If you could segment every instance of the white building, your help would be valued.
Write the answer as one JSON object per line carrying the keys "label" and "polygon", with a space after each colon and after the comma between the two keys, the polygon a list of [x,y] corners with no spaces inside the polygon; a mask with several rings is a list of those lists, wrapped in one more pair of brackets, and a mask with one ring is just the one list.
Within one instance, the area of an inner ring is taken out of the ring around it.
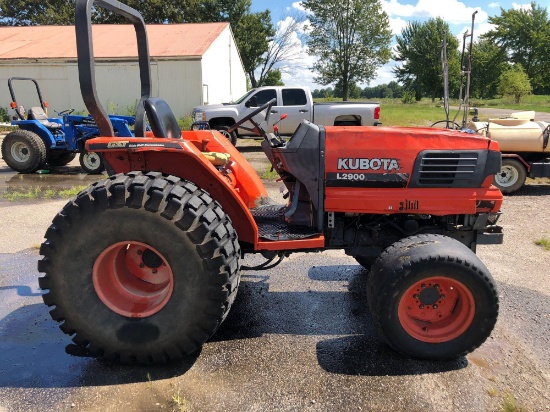
{"label": "white building", "polygon": [[[166,100],[177,117],[189,114],[194,107],[202,104],[227,102],[238,98],[246,92],[246,75],[228,22],[191,24],[147,25],[151,60],[152,96],[160,96]],[[0,27],[0,107],[9,108],[11,100],[7,82],[9,77],[30,77],[38,80],[44,100],[49,103],[50,116],[54,116],[52,109],[59,111],[72,108],[78,111],[86,111],[81,97],[78,78],[76,44],[74,26],[33,26],[29,27]],[[128,108],[134,106],[140,95],[139,73],[135,32],[132,25],[98,25],[93,26],[94,49],[96,62],[96,84],[100,101],[109,113],[128,114]],[[17,101],[26,108],[38,105],[34,88],[31,82],[14,82]]]}

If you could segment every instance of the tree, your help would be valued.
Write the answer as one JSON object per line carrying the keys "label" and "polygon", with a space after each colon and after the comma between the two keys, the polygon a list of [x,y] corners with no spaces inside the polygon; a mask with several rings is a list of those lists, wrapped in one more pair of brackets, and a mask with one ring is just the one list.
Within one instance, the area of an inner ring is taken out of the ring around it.
{"label": "tree", "polygon": [[520,103],[522,97],[531,94],[532,88],[529,78],[521,65],[514,65],[514,66],[500,75],[498,91],[504,96],[513,96],[515,103]]}
{"label": "tree", "polygon": [[278,69],[274,69],[269,71],[267,75],[264,79],[262,84],[260,85],[265,86],[284,86],[284,84],[282,81],[282,75],[280,70]]}
{"label": "tree", "polygon": [[[348,86],[348,98],[351,99],[359,99],[361,96],[361,92],[362,92],[361,88],[354,83],[350,83]],[[343,84],[342,80],[340,80],[335,84],[334,91],[334,97],[343,98]]]}
{"label": "tree", "polygon": [[312,69],[319,75],[313,79],[320,84],[327,85],[342,80],[343,100],[347,100],[349,95],[349,86],[353,83],[367,83],[375,77],[377,68],[386,63],[390,57],[390,49],[391,33],[387,14],[383,11],[379,0],[306,0],[301,3],[310,12],[309,17],[311,30],[307,42],[310,53],[318,57]]}
{"label": "tree", "polygon": [[550,93],[550,56],[548,52],[548,45],[550,41],[550,23],[547,10],[532,1],[530,9],[516,9],[505,10],[501,8],[501,15],[489,17],[489,22],[496,27],[487,33],[483,37],[497,44],[508,53],[511,62],[522,66],[533,84],[535,93]]}
{"label": "tree", "polygon": [[235,38],[245,70],[251,82],[252,87],[258,86],[254,71],[262,63],[263,55],[268,49],[270,39],[274,33],[269,10],[264,12],[252,13],[244,15],[239,21],[235,27],[234,34]]}
{"label": "tree", "polygon": [[481,39],[475,43],[472,49],[472,55],[473,65],[471,81],[471,95],[478,98],[487,99],[493,98],[497,95],[500,75],[509,68],[506,52],[500,47],[487,39]]}
{"label": "tree", "polygon": [[417,95],[426,94],[434,100],[443,95],[442,57],[441,50],[444,34],[447,42],[447,56],[449,71],[449,86],[450,94],[457,94],[459,88],[460,70],[460,61],[458,49],[458,41],[451,32],[448,24],[439,17],[423,23],[415,21],[408,23],[396,40],[397,44],[394,59],[403,65],[392,68],[397,79],[408,89],[415,90]]}
{"label": "tree", "polygon": [[[267,51],[262,57],[263,61],[260,67],[259,77],[257,81],[258,86],[266,85],[265,80],[273,70],[278,70],[282,73],[290,73],[295,66],[288,63],[295,62],[302,57],[302,42],[299,34],[303,31],[303,27],[305,15],[296,13],[285,15],[279,22],[275,34],[269,43]],[[257,82],[254,75],[252,83]]]}

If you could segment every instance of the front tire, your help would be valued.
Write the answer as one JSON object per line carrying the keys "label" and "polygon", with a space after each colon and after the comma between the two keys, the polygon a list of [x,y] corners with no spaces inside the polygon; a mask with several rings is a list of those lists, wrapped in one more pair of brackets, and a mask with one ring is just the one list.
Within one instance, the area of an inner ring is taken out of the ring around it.
{"label": "front tire", "polygon": [[489,272],[478,257],[462,243],[446,236],[429,234],[409,237],[397,242],[384,251],[373,267],[367,282],[368,302],[374,322],[382,336],[392,348],[401,353],[414,358],[436,360],[456,359],[476,349],[488,338],[497,320],[499,303],[496,285]]}
{"label": "front tire", "polygon": [[237,136],[236,131],[229,132],[229,126],[222,125],[218,125],[213,127],[213,129],[217,130],[225,137],[230,141],[233,146],[236,146],[237,142]]}
{"label": "front tire", "polygon": [[526,176],[526,169],[519,160],[508,158],[503,158],[502,160],[501,171],[494,176],[494,185],[500,189],[503,194],[510,194],[520,189],[525,184]]}
{"label": "front tire", "polygon": [[123,362],[144,364],[173,361],[193,352],[212,336],[227,314],[236,296],[239,280],[240,251],[235,230],[219,204],[194,184],[172,176],[164,177],[159,173],[132,172],[126,175],[120,174],[94,184],[68,203],[56,217],[45,235],[46,239],[39,252],[44,256],[37,268],[46,275],[39,279],[40,287],[49,291],[43,297],[45,304],[56,307],[50,312],[53,319],[62,323],[61,330],[73,336],[73,341],[93,355]]}
{"label": "front tire", "polygon": [[99,153],[93,152],[84,151],[80,153],[79,160],[80,165],[85,172],[91,174],[98,174],[102,173],[105,169],[103,159]]}
{"label": "front tire", "polygon": [[36,134],[30,131],[20,129],[9,133],[3,140],[1,149],[3,158],[8,166],[12,169],[20,173],[32,173],[44,166],[46,159],[46,147],[42,139]]}

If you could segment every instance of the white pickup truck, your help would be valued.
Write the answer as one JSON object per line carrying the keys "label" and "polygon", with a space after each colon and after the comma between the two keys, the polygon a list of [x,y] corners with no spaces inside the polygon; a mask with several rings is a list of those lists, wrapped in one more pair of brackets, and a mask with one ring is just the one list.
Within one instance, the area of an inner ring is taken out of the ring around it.
{"label": "white pickup truck", "polygon": [[363,125],[374,126],[380,125],[380,108],[379,103],[365,102],[345,102],[313,103],[311,92],[308,87],[278,86],[268,86],[252,89],[236,101],[230,103],[206,105],[194,108],[192,115],[194,122],[208,122],[210,128],[218,130],[227,136],[234,145],[238,138],[258,136],[241,129],[237,132],[228,132],[228,128],[251,112],[254,108],[262,105],[273,99],[277,99],[277,104],[272,107],[270,120],[265,131],[273,132],[273,124],[278,121],[283,113],[288,116],[278,124],[280,135],[291,135],[303,119],[319,125],[354,125],[359,126]]}

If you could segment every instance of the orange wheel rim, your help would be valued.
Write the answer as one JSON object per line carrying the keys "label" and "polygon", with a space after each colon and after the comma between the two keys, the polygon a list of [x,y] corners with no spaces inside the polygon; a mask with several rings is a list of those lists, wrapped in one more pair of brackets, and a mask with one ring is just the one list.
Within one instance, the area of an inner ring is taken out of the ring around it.
{"label": "orange wheel rim", "polygon": [[398,315],[401,326],[410,336],[421,341],[431,343],[441,343],[450,341],[460,336],[469,328],[473,321],[475,313],[475,301],[471,292],[463,283],[451,278],[439,276],[423,279],[410,286],[401,297],[398,308]]}
{"label": "orange wheel rim", "polygon": [[94,288],[101,301],[114,312],[126,317],[137,318],[142,318],[150,316],[160,311],[167,303],[172,295],[174,284],[173,273],[170,266],[164,257],[155,249],[144,243],[132,241],[114,243],[106,248],[98,257],[95,262],[92,275]]}

